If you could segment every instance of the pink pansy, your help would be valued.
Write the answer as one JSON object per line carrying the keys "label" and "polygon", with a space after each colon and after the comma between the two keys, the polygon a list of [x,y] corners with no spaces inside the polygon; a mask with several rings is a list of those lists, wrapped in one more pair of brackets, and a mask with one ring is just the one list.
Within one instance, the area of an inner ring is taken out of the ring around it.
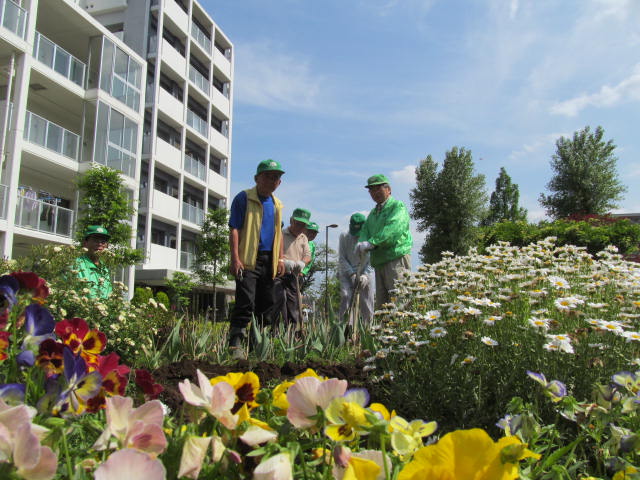
{"label": "pink pansy", "polygon": [[96,469],[94,476],[95,480],[117,480],[130,479],[163,480],[166,478],[166,471],[161,461],[137,450],[131,449],[125,449],[117,451],[110,455],[108,459]]}
{"label": "pink pansy", "polygon": [[318,407],[323,410],[328,406],[332,399],[344,395],[348,385],[347,381],[335,379],[335,378],[322,381],[314,377],[304,377],[297,380],[287,391],[287,399],[289,406],[287,413],[287,417],[294,426],[300,428],[313,427],[317,421],[309,417],[316,416]]}
{"label": "pink pansy", "polygon": [[289,453],[280,453],[265,460],[264,460],[254,469],[253,480],[292,480],[293,476],[291,460]]}
{"label": "pink pansy", "polygon": [[212,439],[212,437],[189,436],[185,442],[182,453],[178,475],[178,478],[185,477],[194,479],[198,478],[203,462]]}
{"label": "pink pansy", "polygon": [[18,428],[14,438],[13,458],[13,462],[17,469],[17,474],[21,477],[27,480],[45,480],[52,479],[56,474],[58,463],[57,455],[47,446],[41,446],[38,437],[31,430],[31,425],[25,423]]}
{"label": "pink pansy", "polygon": [[212,386],[209,379],[199,370],[197,370],[197,375],[199,387],[193,384],[187,379],[179,383],[179,388],[186,402],[197,407],[203,408],[222,423],[227,429],[233,429],[237,426],[238,416],[231,413],[231,409],[234,407],[236,395],[234,388],[226,382],[220,382]]}
{"label": "pink pansy", "polygon": [[244,434],[239,437],[244,443],[250,446],[256,446],[268,442],[272,442],[276,440],[278,436],[276,432],[271,430],[266,429],[256,425],[250,425]]}
{"label": "pink pansy", "polygon": [[109,447],[109,440],[112,434],[123,448],[134,448],[155,455],[162,453],[168,444],[162,427],[164,415],[161,403],[157,400],[149,401],[137,408],[133,409],[133,400],[128,397],[115,396],[106,399],[106,409],[107,427],[93,447],[99,450],[103,450]]}

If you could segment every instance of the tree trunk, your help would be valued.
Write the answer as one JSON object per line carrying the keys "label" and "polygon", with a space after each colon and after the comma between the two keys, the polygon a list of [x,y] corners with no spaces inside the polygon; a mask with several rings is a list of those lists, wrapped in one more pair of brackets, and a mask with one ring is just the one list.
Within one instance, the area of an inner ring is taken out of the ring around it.
{"label": "tree trunk", "polygon": [[[217,301],[216,284],[214,280],[213,287],[213,322],[217,322]],[[217,272],[217,266],[215,262],[214,263],[214,278],[216,278]]]}

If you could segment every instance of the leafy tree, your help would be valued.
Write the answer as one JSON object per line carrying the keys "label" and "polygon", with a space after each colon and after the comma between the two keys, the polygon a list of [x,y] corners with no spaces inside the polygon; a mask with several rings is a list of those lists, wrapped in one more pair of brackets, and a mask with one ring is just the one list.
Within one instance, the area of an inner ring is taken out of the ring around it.
{"label": "leafy tree", "polygon": [[228,222],[228,210],[224,209],[210,209],[205,217],[200,235],[196,238],[196,251],[193,268],[194,273],[203,284],[213,286],[213,303],[214,321],[216,313],[216,286],[222,283],[225,283],[228,278],[229,252],[228,239],[229,235]]}
{"label": "leafy tree", "polygon": [[575,132],[572,139],[562,137],[556,141],[556,153],[552,156],[551,165],[554,175],[547,187],[551,194],[540,194],[539,203],[546,208],[547,214],[554,218],[561,218],[574,214],[605,214],[617,206],[617,202],[621,200],[626,188],[619,180],[616,168],[617,159],[614,155],[615,146],[612,140],[604,141],[604,130],[599,125],[593,133],[588,126],[582,130]]}
{"label": "leafy tree", "polygon": [[189,307],[191,299],[189,295],[196,285],[191,279],[189,275],[179,271],[175,271],[171,278],[167,278],[165,279],[172,305],[175,305],[176,309],[183,312]]}
{"label": "leafy tree", "polygon": [[411,207],[411,216],[417,221],[419,230],[427,232],[426,240],[420,251],[421,260],[425,263],[440,260],[442,251],[448,250],[458,254],[464,254],[474,243],[478,224],[485,214],[486,199],[484,174],[474,175],[474,167],[471,151],[463,148],[454,147],[446,153],[442,168],[439,172],[438,165],[429,154],[416,168],[416,187],[410,191]]}
{"label": "leafy tree", "polygon": [[517,184],[513,184],[510,177],[507,173],[505,168],[501,167],[499,175],[496,180],[495,185],[495,189],[490,198],[489,210],[487,216],[482,222],[483,226],[491,225],[499,222],[510,221],[514,222],[521,221],[526,221],[527,213],[526,209],[519,207],[519,188]]}
{"label": "leafy tree", "polygon": [[96,165],[79,177],[77,184],[80,194],[79,214],[76,225],[76,239],[82,244],[84,232],[89,225],[101,225],[108,229],[111,236],[109,242],[115,258],[113,265],[132,265],[142,260],[142,252],[130,247],[133,234],[131,223],[131,219],[135,212],[131,199],[124,186],[120,172],[101,165]]}
{"label": "leafy tree", "polygon": [[[323,242],[323,244],[317,243],[317,247],[315,260],[308,273],[303,276],[301,283],[301,291],[305,294],[317,279],[323,283],[325,280],[325,257],[327,253],[326,246]],[[336,252],[333,249],[329,248],[328,255],[329,260],[328,262],[329,272],[335,271],[337,265],[335,259]]]}

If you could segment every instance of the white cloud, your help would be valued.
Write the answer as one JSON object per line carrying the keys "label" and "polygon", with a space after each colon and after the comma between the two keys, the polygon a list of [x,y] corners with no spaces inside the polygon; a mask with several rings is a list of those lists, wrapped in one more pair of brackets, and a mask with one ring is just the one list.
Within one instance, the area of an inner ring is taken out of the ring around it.
{"label": "white cloud", "polygon": [[636,177],[640,176],[640,163],[635,162],[637,163],[631,163],[627,166],[628,170],[625,174],[625,177]]}
{"label": "white cloud", "polygon": [[236,90],[235,99],[239,102],[276,110],[306,110],[318,108],[322,103],[321,99],[323,79],[322,75],[312,71],[310,62],[307,58],[294,55],[290,48],[280,47],[266,40],[258,42],[236,45]]}
{"label": "white cloud", "polygon": [[390,175],[394,183],[400,183],[411,186],[415,185],[415,173],[416,165],[408,165],[399,170],[392,171]]}
{"label": "white cloud", "polygon": [[550,150],[555,144],[556,140],[563,136],[568,138],[569,134],[565,133],[551,133],[535,137],[521,147],[520,149],[512,151],[509,155],[509,159],[515,161],[523,159],[527,159],[531,156],[543,150]]}
{"label": "white cloud", "polygon": [[519,6],[519,0],[512,0],[510,1],[509,10],[509,15],[510,19],[514,19],[516,16],[518,12]]}
{"label": "white cloud", "polygon": [[577,115],[582,110],[590,106],[599,107],[610,107],[621,103],[627,100],[634,101],[640,100],[640,64],[635,66],[632,74],[614,86],[604,85],[597,93],[580,95],[571,99],[554,104],[550,109],[551,113],[573,117]]}

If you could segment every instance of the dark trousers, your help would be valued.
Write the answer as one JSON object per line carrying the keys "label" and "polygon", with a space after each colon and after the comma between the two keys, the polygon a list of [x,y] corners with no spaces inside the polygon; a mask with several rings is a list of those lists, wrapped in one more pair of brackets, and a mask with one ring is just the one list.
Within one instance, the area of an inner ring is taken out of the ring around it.
{"label": "dark trousers", "polygon": [[246,328],[254,314],[259,326],[270,324],[274,313],[275,300],[274,283],[272,276],[272,257],[271,252],[259,252],[257,257],[255,270],[244,270],[242,279],[236,279],[235,307],[230,319],[230,328]]}
{"label": "dark trousers", "polygon": [[281,279],[284,298],[282,312],[285,325],[300,325],[302,322],[300,311],[299,296],[299,284],[300,276],[296,281],[296,275],[290,274],[286,274]]}

